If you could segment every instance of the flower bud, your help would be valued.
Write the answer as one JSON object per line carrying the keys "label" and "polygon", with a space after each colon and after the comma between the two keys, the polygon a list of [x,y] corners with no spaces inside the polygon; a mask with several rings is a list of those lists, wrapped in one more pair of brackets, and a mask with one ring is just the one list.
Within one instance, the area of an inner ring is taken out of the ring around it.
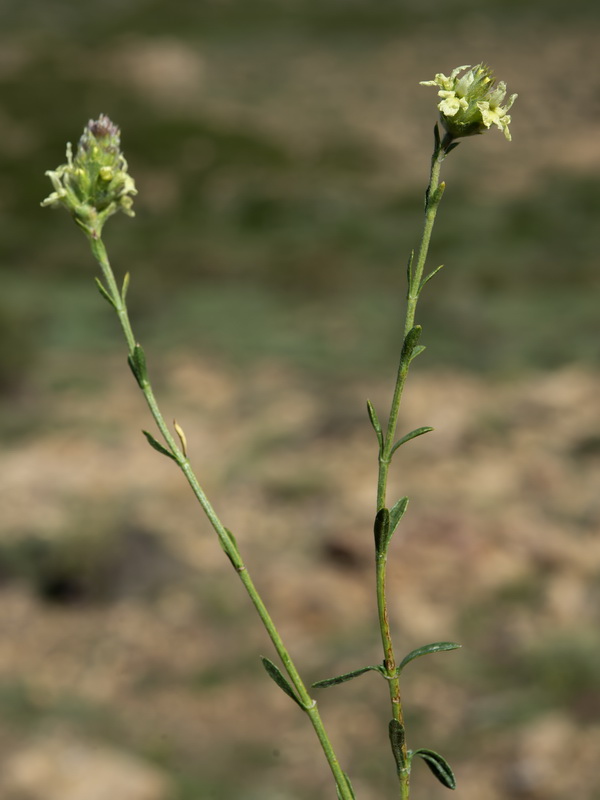
{"label": "flower bud", "polygon": [[[457,138],[483,133],[494,124],[503,132],[507,140],[511,140],[509,126],[511,118],[508,112],[518,95],[511,95],[506,105],[501,105],[506,95],[506,84],[502,81],[497,84],[492,72],[484,63],[473,67],[466,65],[454,69],[449,77],[439,72],[432,81],[421,81],[421,85],[440,87],[437,95],[442,98],[438,104],[441,122],[446,130],[452,137]],[[468,70],[462,76],[458,77],[463,70]]]}
{"label": "flower bud", "polygon": [[133,197],[137,192],[133,178],[129,175],[127,163],[120,149],[120,131],[106,115],[101,115],[98,120],[89,120],[78,143],[77,152],[73,158],[71,143],[67,145],[67,163],[60,166],[55,170],[46,172],[55,190],[42,202],[42,206],[63,204],[78,223],[88,234],[99,236],[105,221],[120,209],[129,216],[135,216],[132,209]]}

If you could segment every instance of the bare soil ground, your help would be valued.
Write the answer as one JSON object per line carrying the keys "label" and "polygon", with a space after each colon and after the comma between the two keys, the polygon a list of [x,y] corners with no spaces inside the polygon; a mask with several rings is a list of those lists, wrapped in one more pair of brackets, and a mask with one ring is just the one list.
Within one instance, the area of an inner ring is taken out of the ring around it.
{"label": "bare soil ground", "polygon": [[[7,710],[0,723],[4,757],[42,731],[59,729],[109,740],[162,764],[167,771],[195,775],[199,788],[185,797],[330,797],[331,788],[307,723],[259,669],[258,654],[273,654],[217,542],[172,463],[149,449],[138,429],[148,425],[144,407],[122,366],[110,359],[91,367],[65,363],[58,357],[46,365],[22,410],[40,424],[2,452],[2,602],[0,606],[0,681]],[[401,428],[433,425],[436,430],[398,452],[391,498],[407,493],[412,501],[391,552],[390,581],[393,623],[401,652],[437,639],[460,641],[464,650],[416,661],[406,679],[405,698],[414,746],[438,748],[452,759],[464,799],[598,797],[597,754],[600,743],[599,640],[600,545],[598,376],[574,369],[504,383],[416,369],[406,395]],[[242,375],[180,355],[154,367],[168,414],[176,414],[188,437],[191,459],[227,525],[233,529],[251,570],[308,681],[379,661],[372,579],[372,529],[376,445],[363,408],[368,395],[384,416],[389,385],[313,388],[275,363]],[[392,790],[385,686],[371,673],[354,683],[319,693],[323,713],[361,797],[374,798]],[[437,797],[433,777],[420,773],[414,778],[416,798]]]}

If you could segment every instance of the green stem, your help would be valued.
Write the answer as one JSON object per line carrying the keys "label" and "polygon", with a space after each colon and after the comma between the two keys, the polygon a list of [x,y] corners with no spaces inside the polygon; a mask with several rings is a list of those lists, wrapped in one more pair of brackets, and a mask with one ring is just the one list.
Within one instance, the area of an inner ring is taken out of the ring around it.
{"label": "green stem", "polygon": [[[415,266],[409,262],[407,301],[404,329],[404,342],[415,323],[416,307],[423,284],[423,275],[432,231],[438,207],[445,186],[439,183],[440,168],[453,139],[447,135],[441,143],[436,131],[436,143],[432,157],[429,183],[426,195],[424,226]],[[386,586],[387,547],[376,555],[376,588],[379,624],[384,655],[384,663],[389,689],[393,718],[404,726],[399,680],[389,620]],[[377,489],[377,511],[386,506],[388,477],[397,425],[401,399],[412,356],[412,348],[403,347],[397,374],[387,427],[380,450]],[[400,794],[401,800],[408,800],[410,791],[410,766],[399,770]],[[405,740],[402,746],[403,764],[410,764]]]}
{"label": "green stem", "polygon": [[[342,800],[353,800],[346,778],[337,758],[323,724],[315,701],[310,695],[258,591],[255,586],[232,537],[222,523],[199,483],[186,456],[171,433],[159,408],[149,381],[144,378],[140,386],[154,420],[175,460],[185,476],[193,492],[209,520],[249,596],[276,650],[297,693],[303,707],[313,726],[335,780]],[[136,341],[129,318],[126,304],[119,290],[99,231],[88,234],[91,250],[99,265],[107,285],[107,290],[120,322],[131,356],[136,346]]]}

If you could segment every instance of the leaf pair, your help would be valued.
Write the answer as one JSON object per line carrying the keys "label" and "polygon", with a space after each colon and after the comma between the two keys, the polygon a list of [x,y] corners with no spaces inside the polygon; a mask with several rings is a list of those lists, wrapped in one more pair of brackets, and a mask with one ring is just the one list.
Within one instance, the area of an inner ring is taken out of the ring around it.
{"label": "leaf pair", "polygon": [[391,510],[384,508],[380,509],[377,513],[374,525],[374,532],[376,552],[378,556],[386,556],[391,539],[397,527],[407,508],[409,502],[408,497],[403,497],[395,503]]}
{"label": "leaf pair", "polygon": [[389,724],[389,735],[392,751],[396,764],[398,774],[409,772],[413,757],[417,756],[424,760],[431,771],[442,784],[453,791],[456,787],[456,782],[454,774],[450,766],[444,757],[431,749],[423,748],[413,751],[405,751],[405,733],[403,725],[397,719],[392,719]]}

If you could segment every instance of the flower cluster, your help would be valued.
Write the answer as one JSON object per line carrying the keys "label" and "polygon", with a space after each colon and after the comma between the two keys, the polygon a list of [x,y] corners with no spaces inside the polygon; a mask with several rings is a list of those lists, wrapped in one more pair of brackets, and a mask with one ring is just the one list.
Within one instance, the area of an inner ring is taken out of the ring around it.
{"label": "flower cluster", "polygon": [[[438,104],[442,124],[448,133],[455,138],[482,133],[493,125],[502,130],[507,140],[511,140],[509,126],[511,118],[508,112],[517,96],[513,93],[505,105],[502,104],[506,95],[506,84],[502,81],[497,83],[490,69],[482,63],[474,67],[468,65],[460,66],[453,70],[449,77],[439,72],[432,81],[422,81],[420,85],[440,87],[437,95],[442,98]],[[463,70],[468,70],[462,76],[458,77]]]}
{"label": "flower cluster", "polygon": [[78,143],[77,152],[73,158],[71,143],[67,145],[67,163],[60,166],[55,170],[46,172],[55,190],[42,202],[42,206],[64,205],[80,226],[89,234],[99,235],[106,220],[120,209],[129,216],[133,216],[133,197],[137,192],[133,178],[129,175],[127,163],[120,149],[120,131],[106,115],[101,115],[98,120],[89,120]]}

